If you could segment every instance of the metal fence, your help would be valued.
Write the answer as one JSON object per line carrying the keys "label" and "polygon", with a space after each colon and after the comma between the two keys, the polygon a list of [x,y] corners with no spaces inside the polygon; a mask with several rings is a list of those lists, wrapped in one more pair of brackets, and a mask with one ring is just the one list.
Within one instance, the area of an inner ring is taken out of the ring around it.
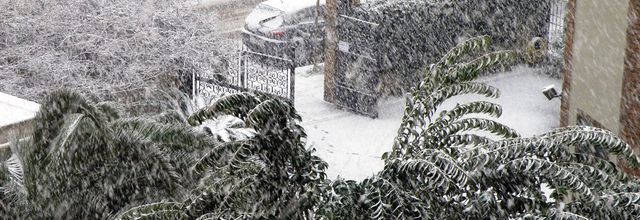
{"label": "metal fence", "polygon": [[566,25],[565,19],[567,11],[568,0],[554,0],[552,3],[550,16],[548,41],[549,43],[549,56],[553,58],[562,58],[563,54],[564,44],[564,36]]}
{"label": "metal fence", "polygon": [[295,96],[295,67],[294,62],[290,60],[242,49],[237,56],[232,58],[232,61],[226,73],[219,73],[201,74],[197,73],[193,75],[193,95],[202,97],[208,100],[213,100],[226,94],[230,94],[242,92],[253,92],[265,94],[289,100],[293,103]]}

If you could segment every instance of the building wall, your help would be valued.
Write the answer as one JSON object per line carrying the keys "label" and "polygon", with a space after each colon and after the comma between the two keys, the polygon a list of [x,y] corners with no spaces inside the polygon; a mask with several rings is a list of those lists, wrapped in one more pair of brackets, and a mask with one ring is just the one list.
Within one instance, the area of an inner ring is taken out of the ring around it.
{"label": "building wall", "polygon": [[576,0],[574,4],[575,10],[574,18],[573,42],[570,61],[570,89],[568,97],[568,125],[575,125],[579,109],[603,125],[607,129],[617,132],[621,129],[619,118],[621,111],[621,102],[623,87],[625,55],[627,39],[629,0]]}
{"label": "building wall", "polygon": [[620,118],[622,129],[621,127],[620,135],[630,144],[635,147],[636,152],[640,154],[640,1],[634,0],[630,2],[630,7],[629,20],[630,24],[627,33],[627,44],[625,68],[625,78],[623,86],[623,97],[621,105],[622,112]]}

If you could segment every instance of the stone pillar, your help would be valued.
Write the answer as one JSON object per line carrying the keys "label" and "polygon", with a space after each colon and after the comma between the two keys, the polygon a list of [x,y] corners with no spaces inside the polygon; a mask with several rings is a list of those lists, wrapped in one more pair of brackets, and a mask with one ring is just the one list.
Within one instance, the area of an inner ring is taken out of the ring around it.
{"label": "stone pillar", "polygon": [[330,103],[334,103],[334,86],[335,88],[334,77],[335,75],[337,62],[336,61],[336,53],[338,41],[337,30],[337,25],[338,7],[337,0],[327,0],[326,3],[327,7],[327,11],[325,21],[325,29],[326,33],[325,38],[325,53],[324,76],[324,100]]}

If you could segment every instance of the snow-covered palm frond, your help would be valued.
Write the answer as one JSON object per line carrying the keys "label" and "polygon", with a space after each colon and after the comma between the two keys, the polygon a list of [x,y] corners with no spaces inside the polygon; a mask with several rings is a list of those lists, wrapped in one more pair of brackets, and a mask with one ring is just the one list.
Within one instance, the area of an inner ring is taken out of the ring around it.
{"label": "snow-covered palm frond", "polygon": [[[303,216],[321,200],[320,186],[325,180],[326,163],[304,148],[305,130],[298,124],[300,117],[290,103],[264,96],[259,97],[250,93],[242,93],[220,98],[212,105],[195,113],[189,120],[194,125],[207,126],[206,121],[213,119],[212,133],[231,132],[235,129],[247,129],[248,137],[244,140],[237,138],[216,145],[195,161],[189,169],[190,176],[200,179],[194,194],[183,203],[187,214],[194,219],[206,214],[211,217],[234,217],[242,216],[249,218],[299,218]],[[255,210],[255,207],[262,207],[266,209]],[[244,107],[236,105],[244,103]]]}
{"label": "snow-covered palm frond", "polygon": [[[636,219],[640,218],[640,205],[638,201],[638,181],[629,181],[615,187],[606,188],[604,191],[600,192],[601,195],[592,200],[575,200],[565,206],[565,210],[580,214],[595,219]],[[620,189],[628,185],[635,185],[627,189]]]}
{"label": "snow-covered palm frond", "polygon": [[203,130],[210,135],[211,135],[217,140],[223,142],[237,141],[249,139],[256,135],[256,131],[250,128],[246,128],[245,122],[236,117],[225,115],[216,118],[213,120],[206,120],[198,127]]}
{"label": "snow-covered palm frond", "polygon": [[488,36],[477,36],[479,37],[474,37],[467,40],[461,43],[452,49],[445,55],[441,58],[439,62],[435,64],[432,68],[435,70],[446,69],[446,67],[450,67],[456,64],[459,59],[463,56],[475,51],[484,50],[488,49],[491,46],[492,42],[491,38]]}
{"label": "snow-covered palm frond", "polygon": [[259,219],[265,219],[265,217],[263,216],[257,216],[256,214],[239,211],[233,211],[235,212],[223,213],[208,213],[200,216],[195,220],[239,220],[244,219],[248,220]]}
{"label": "snow-covered palm frond", "polygon": [[483,83],[468,82],[464,83],[460,83],[447,86],[438,89],[429,94],[414,94],[415,100],[411,102],[411,107],[417,108],[410,113],[410,116],[417,116],[413,114],[419,114],[419,116],[430,119],[432,115],[443,102],[448,99],[455,96],[467,94],[474,94],[481,95],[492,98],[496,98],[500,96],[500,93],[498,89],[492,86]]}
{"label": "snow-covered palm frond", "polygon": [[247,114],[247,118],[246,120],[247,124],[258,129],[268,129],[265,126],[271,125],[273,123],[283,123],[278,121],[278,119],[290,121],[297,120],[301,120],[301,118],[290,103],[285,103],[282,101],[275,99],[271,99],[263,102],[258,105]]}
{"label": "snow-covered palm frond", "polygon": [[386,179],[377,177],[373,177],[365,180],[361,184],[364,192],[359,200],[363,207],[363,214],[367,215],[368,219],[418,219],[428,217],[421,215],[425,213],[428,206],[424,204],[410,192],[404,190],[394,183]]}
{"label": "snow-covered palm frond", "polygon": [[[459,60],[467,57],[469,51],[480,49],[487,41],[477,37],[465,46],[451,50],[450,56],[431,66],[428,76],[411,95],[392,151],[384,154],[385,168],[376,177],[391,180],[396,190],[390,190],[392,185],[385,186],[385,196],[374,196],[375,212],[388,218],[402,209],[407,212],[416,211],[405,207],[391,206],[392,202],[383,203],[381,198],[403,198],[407,195],[415,196],[426,207],[432,218],[445,218],[463,213],[466,218],[516,218],[533,219],[550,217],[554,218],[579,219],[584,216],[599,219],[607,213],[625,219],[633,219],[640,206],[636,206],[634,194],[630,194],[620,201],[631,201],[629,206],[606,208],[597,214],[587,214],[595,209],[594,203],[604,205],[598,198],[617,192],[634,193],[640,191],[638,182],[624,174],[621,169],[611,162],[589,155],[577,154],[571,150],[575,145],[587,144],[601,147],[631,166],[637,165],[639,160],[633,153],[629,145],[609,131],[587,127],[571,127],[555,129],[545,134],[528,138],[520,138],[515,130],[489,119],[469,118],[470,114],[484,114],[499,117],[502,111],[498,105],[488,102],[475,102],[459,105],[448,111],[443,111],[432,120],[431,116],[445,100],[456,95],[476,93],[495,98],[500,94],[496,89],[480,83],[468,82],[483,73],[503,64],[508,64],[520,59],[521,53],[513,51],[491,53],[465,63]],[[547,183],[554,189],[569,189],[570,193],[563,200],[567,209],[563,212],[552,209],[555,205],[544,197],[540,188],[542,183]],[[475,134],[464,133],[476,129],[482,130],[502,136],[505,140],[494,140]],[[370,184],[361,194],[366,195],[378,195],[381,185],[373,189]],[[433,197],[439,197],[449,205],[437,202]],[[429,192],[433,196],[421,196]],[[449,216],[439,213],[454,213]]]}
{"label": "snow-covered palm frond", "polygon": [[590,201],[582,200],[567,204],[564,208],[564,210],[594,219],[638,219],[640,216],[640,196],[637,190],[633,192],[606,193]]}
{"label": "snow-covered palm frond", "polygon": [[[79,163],[68,163],[80,161],[67,161],[68,156],[76,154],[78,139],[88,141],[83,144],[98,145],[104,145],[107,141],[105,137],[110,132],[106,124],[106,120],[95,105],[77,93],[65,90],[60,90],[51,93],[42,104],[34,120],[34,129],[32,139],[32,145],[23,149],[20,156],[25,173],[24,178],[24,183],[30,201],[38,208],[43,209],[48,206],[51,201],[63,196],[65,188],[58,187],[64,183],[65,172],[78,167]],[[45,198],[40,198],[35,195],[40,195],[42,190],[50,190]],[[84,129],[92,128],[95,133],[91,134],[84,133]]]}
{"label": "snow-covered palm frond", "polygon": [[491,120],[480,118],[466,118],[451,123],[448,125],[439,129],[435,129],[430,132],[426,131],[423,135],[428,137],[424,139],[431,140],[441,140],[446,139],[450,136],[455,135],[461,132],[469,131],[474,130],[479,130],[486,131],[505,138],[514,138],[519,137],[518,132],[512,129],[505,125]]}
{"label": "snow-covered palm frond", "polygon": [[[183,179],[188,179],[192,178],[189,168],[193,166],[194,161],[201,157],[201,155],[215,148],[220,142],[210,135],[199,131],[192,127],[182,123],[160,123],[144,118],[124,118],[113,121],[111,124],[112,129],[123,132],[139,134],[148,139],[156,145],[161,152],[171,159],[171,162]],[[196,180],[189,180],[185,183],[194,184]]]}
{"label": "snow-covered palm frond", "polygon": [[[607,172],[599,169],[595,167],[579,163],[558,163],[559,165],[564,167],[571,172],[577,175],[589,188],[601,191],[613,188],[617,186],[625,184],[623,179],[618,179],[615,172],[613,176],[608,174]],[[597,181],[591,181],[593,180],[599,180]]]}
{"label": "snow-covered palm frond", "polygon": [[86,119],[83,114],[69,114],[64,117],[64,122],[61,128],[57,137],[52,141],[51,145],[51,149],[49,149],[49,154],[66,153],[65,151],[68,146],[67,146],[73,137],[71,136],[77,134],[77,129],[81,126],[79,126],[83,121],[83,119]]}
{"label": "snow-covered palm frond", "polygon": [[200,174],[211,168],[217,169],[221,168],[222,164],[228,160],[228,158],[222,156],[228,154],[231,152],[235,152],[239,149],[251,143],[236,141],[232,142],[224,143],[215,147],[215,148],[209,151],[208,153],[198,160],[196,162],[190,169],[190,171],[195,173]]}
{"label": "snow-covered palm frond", "polygon": [[14,152],[14,156],[18,157],[21,165],[24,169],[22,181],[27,195],[22,203],[25,209],[36,210],[30,218],[55,218],[63,216],[81,218],[91,216],[104,216],[111,212],[117,212],[119,208],[133,201],[137,201],[141,198],[171,197],[180,187],[182,180],[176,171],[175,166],[148,137],[135,131],[112,126],[120,120],[115,110],[105,103],[95,104],[77,93],[64,90],[54,92],[46,98],[34,120],[34,130],[29,144]]}
{"label": "snow-covered palm frond", "polygon": [[114,219],[119,220],[149,219],[188,219],[188,216],[184,213],[183,208],[183,204],[176,202],[158,202],[160,203],[155,203],[138,206],[130,209],[116,216]]}
{"label": "snow-covered palm frond", "polygon": [[600,197],[598,202],[603,202],[607,205],[611,206],[630,207],[640,205],[640,192],[620,192],[622,193],[609,194],[603,195]]}
{"label": "snow-covered palm frond", "polygon": [[[64,122],[66,114],[72,114],[76,113],[81,114],[93,121],[97,128],[105,130],[106,126],[106,120],[95,106],[78,93],[66,90],[59,90],[51,93],[43,102],[40,106],[46,106],[40,108],[34,119],[35,123],[34,128],[33,141],[36,146],[34,146],[32,152],[25,152],[28,153],[38,153],[45,149],[48,149],[52,140],[56,139],[61,128],[64,128]],[[63,139],[61,142],[65,142]]]}
{"label": "snow-covered palm frond", "polygon": [[[574,158],[568,151],[568,146],[585,143],[597,145],[607,150],[621,159],[632,165],[638,164],[638,158],[633,153],[630,146],[618,137],[611,133],[602,129],[587,127],[571,127],[564,129],[556,130],[538,137],[519,139],[509,139],[490,144],[482,147],[477,147],[467,152],[469,154],[473,154],[469,158],[468,163],[470,167],[493,163],[496,161],[501,161],[523,157],[529,155],[536,155],[540,157],[546,157],[559,162],[571,162]],[[589,162],[594,160],[584,160],[581,162]]]}
{"label": "snow-covered palm frond", "polygon": [[473,93],[487,96],[488,97],[495,97],[499,96],[499,91],[495,88],[482,83],[461,83],[448,86],[435,91],[428,96],[421,95],[414,92],[413,100],[408,103],[405,110],[405,114],[402,120],[394,146],[394,151],[403,147],[407,147],[411,144],[418,144],[417,141],[422,137],[421,133],[424,133],[429,127],[433,128],[429,132],[440,132],[437,128],[454,118],[459,118],[465,115],[477,112],[486,112],[496,114],[499,112],[494,104],[478,103],[472,103],[452,110],[452,114],[441,114],[440,119],[436,119],[434,122],[430,122],[432,114],[438,109],[436,108],[447,99],[457,95]]}
{"label": "snow-covered palm frond", "polygon": [[237,117],[243,120],[249,111],[262,102],[262,100],[257,96],[251,93],[237,93],[221,97],[210,105],[197,111],[190,116],[189,115],[188,121],[191,125],[196,126],[201,124],[204,120],[215,118],[222,115],[229,115]]}
{"label": "snow-covered palm frond", "polygon": [[610,161],[588,154],[574,153],[576,154],[569,155],[572,157],[567,161],[572,161],[579,164],[586,165],[593,167],[599,171],[599,172],[603,172],[610,176],[610,177],[619,181],[628,182],[631,178],[624,172],[617,167],[617,165]]}
{"label": "snow-covered palm frond", "polygon": [[447,71],[447,74],[443,75],[441,80],[443,84],[445,84],[468,81],[475,79],[484,71],[490,70],[495,67],[502,64],[508,64],[513,63],[517,59],[519,55],[516,51],[499,51],[497,52],[489,53],[467,63],[460,64],[457,66]]}
{"label": "snow-covered palm frond", "polygon": [[456,149],[456,146],[460,146],[475,147],[482,145],[482,146],[494,143],[495,141],[489,138],[482,136],[474,134],[458,134],[454,135],[450,135],[446,138],[439,141],[435,143],[434,147],[440,149]]}
{"label": "snow-covered palm frond", "polygon": [[399,159],[389,162],[381,175],[389,178],[398,179],[398,181],[410,181],[414,183],[418,183],[423,186],[431,189],[445,191],[460,190],[460,187],[473,187],[472,179],[468,175],[466,170],[462,169],[455,160],[454,158],[448,157],[446,153],[442,152],[430,154],[428,159],[411,159],[399,160]]}
{"label": "snow-covered palm frond", "polygon": [[[4,179],[9,179],[9,181],[13,182],[16,186],[24,190],[24,172],[19,157],[15,154],[13,154],[9,159],[2,164],[2,168],[7,170],[6,171],[4,170],[1,172],[9,175],[3,178]],[[0,190],[0,193],[7,193],[3,190]],[[1,186],[0,189],[2,188]]]}
{"label": "snow-covered palm frond", "polygon": [[512,219],[521,220],[546,220],[547,218],[543,216],[535,214],[527,213],[525,214]]}
{"label": "snow-covered palm frond", "polygon": [[437,119],[430,125],[428,129],[430,130],[434,127],[441,127],[466,115],[471,114],[486,114],[495,117],[500,117],[502,114],[502,107],[499,105],[494,103],[483,101],[477,101],[464,104],[460,104],[456,105],[453,109],[446,111],[442,111]]}
{"label": "snow-covered palm frond", "polygon": [[[246,114],[248,110],[239,110],[241,102],[249,101],[248,103],[254,102],[259,103],[258,97],[250,93],[245,93],[226,96],[218,99],[208,106],[203,101],[199,101],[198,97],[192,100],[187,97],[184,93],[178,92],[174,92],[175,94],[167,99],[165,102],[169,110],[156,117],[156,121],[167,124],[174,124],[183,125],[188,124],[219,141],[226,142],[237,140],[244,140],[252,137],[256,132],[252,129],[246,128],[245,123],[240,119],[232,115],[240,116]],[[254,106],[250,104],[244,108],[251,108]]]}
{"label": "snow-covered palm frond", "polygon": [[197,195],[184,202],[185,211],[189,216],[196,217],[209,213],[219,213],[239,211],[239,209],[245,209],[252,202],[260,202],[252,199],[257,199],[260,194],[255,185],[255,176],[246,176],[242,178],[230,178],[222,179],[201,192]]}
{"label": "snow-covered palm frond", "polygon": [[520,175],[533,175],[544,179],[555,184],[569,187],[580,196],[589,199],[594,196],[590,188],[585,184],[577,173],[573,173],[571,170],[552,162],[545,160],[533,158],[522,158],[513,160],[505,164],[500,165],[495,171],[490,171],[488,175],[497,177],[494,179],[507,178]]}
{"label": "snow-covered palm frond", "polygon": [[439,116],[432,120],[432,115],[439,110],[440,105],[450,98],[455,96],[469,94],[477,94],[492,98],[496,98],[500,96],[499,90],[484,83],[470,82],[481,74],[496,66],[510,64],[517,60],[519,53],[515,51],[502,51],[486,54],[467,62],[462,58],[468,58],[471,53],[486,49],[491,46],[491,39],[485,35],[467,40],[449,51],[440,61],[429,68],[425,78],[411,94],[411,98],[408,102],[392,151],[383,156],[388,159],[405,156],[414,152],[418,152],[423,148],[432,148],[445,147],[447,143],[457,144],[474,143],[478,141],[485,143],[491,142],[491,139],[466,136],[459,136],[461,132],[477,129],[493,133],[506,138],[519,137],[518,133],[504,125],[489,119],[471,118],[465,118],[472,114],[487,114],[491,116],[499,117],[503,112],[499,105],[489,102],[474,102],[458,105],[449,111],[442,110]]}
{"label": "snow-covered palm frond", "polygon": [[138,132],[161,146],[161,147],[178,151],[190,152],[199,149],[209,149],[221,142],[214,139],[209,135],[201,132],[195,132],[194,128],[181,124],[173,124],[157,123],[151,120],[144,118],[123,118],[110,123],[114,130],[133,131]]}
{"label": "snow-covered palm frond", "polygon": [[548,217],[553,219],[564,220],[589,220],[589,218],[574,213],[562,211],[561,211],[557,209],[553,208],[548,211],[549,212]]}
{"label": "snow-covered palm frond", "polygon": [[364,218],[360,214],[360,210],[359,203],[361,191],[360,185],[358,182],[351,180],[346,180],[339,178],[332,181],[324,188],[324,199],[316,213],[328,219],[360,219]]}

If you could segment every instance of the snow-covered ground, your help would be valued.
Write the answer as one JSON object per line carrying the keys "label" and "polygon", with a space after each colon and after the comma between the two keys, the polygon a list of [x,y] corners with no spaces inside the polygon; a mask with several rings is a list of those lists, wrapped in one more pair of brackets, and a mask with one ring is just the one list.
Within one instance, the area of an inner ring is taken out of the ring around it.
{"label": "snow-covered ground", "polygon": [[256,5],[264,0],[190,0],[193,7],[197,9],[203,9],[208,13],[215,16],[219,21],[215,24],[219,33],[229,38],[235,39],[239,39],[239,33],[244,25],[244,21],[248,14],[254,9]]}
{"label": "snow-covered ground", "polygon": [[[324,159],[329,165],[327,172],[328,176],[333,179],[339,176],[347,179],[360,180],[375,173],[383,168],[383,163],[380,157],[383,153],[390,150],[402,117],[404,108],[404,97],[395,97],[379,101],[379,118],[374,119],[336,108],[333,104],[323,102],[323,74],[306,74],[309,67],[301,67],[296,72],[296,94],[295,105],[303,119],[302,123],[308,134],[308,145],[316,149],[318,155]],[[459,103],[464,103],[477,100],[487,100],[503,105],[503,116],[496,120],[518,130],[522,136],[530,136],[542,133],[559,125],[559,108],[561,102],[557,99],[549,101],[541,94],[542,88],[552,84],[560,89],[561,81],[538,73],[540,70],[523,67],[516,67],[511,71],[497,74],[477,79],[501,89],[501,96],[498,100],[471,95],[455,97],[444,103],[440,109],[448,109]]]}

